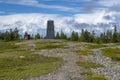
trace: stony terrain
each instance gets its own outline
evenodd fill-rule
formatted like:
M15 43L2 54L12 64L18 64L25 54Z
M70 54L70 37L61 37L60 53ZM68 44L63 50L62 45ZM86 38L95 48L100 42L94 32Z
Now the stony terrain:
M56 42L61 42L61 44L65 44L66 47L64 48L59 48L47 50L41 50L37 52L33 53L36 54L41 54L45 56L55 57L59 57L63 58L64 62L61 67L46 75L45 75L38 77L30 77L26 80L84 80L88 77L86 76L84 76L80 75L80 71L81 72L87 71L86 70L76 64L77 61L82 61L83 59L78 56L75 52L75 50L80 50L85 49L81 46L82 47L78 47L78 45L80 46L82 44L87 44L85 43L77 43L62 41L64 42L58 41ZM102 55L101 52L100 48L96 49L92 49L92 50L94 53L94 55L90 55L85 57L86 61L87 60L101 64L105 65L103 66L105 67L94 69L91 70L96 74L105 76L110 80L120 80L120 66L116 64L112 63L111 59L107 57ZM39 40L37 41L31 41L25 42L25 44L29 44L31 46L35 47L34 43L37 42L39 42ZM51 42L53 40L40 40L43 41ZM120 49L120 46L118 46L119 47Z
M110 80L120 80L120 65L113 63L111 59L109 57L103 56L101 50L99 49L95 49L93 50L94 54L95 55L90 55L86 57L86 61L87 60L97 63L104 65L105 66L101 68L93 69L93 70L96 74L105 76L106 77ZM117 47L120 48L120 46Z
M30 80L83 80L87 77L86 76L82 76L81 77L80 72L84 71L83 68L80 67L75 63L80 60L79 56L74 53L75 44L69 43L63 42L65 43L61 43L64 44L66 43L67 44L66 47L68 48L60 49L62 48L47 50L39 50L41 51L34 53L37 54L41 54L45 56L55 57L59 57L63 58L64 62L62 66L51 73L50 73L46 75L44 75L40 77L35 77L37 78L33 77L33 78L31 77L27 79Z

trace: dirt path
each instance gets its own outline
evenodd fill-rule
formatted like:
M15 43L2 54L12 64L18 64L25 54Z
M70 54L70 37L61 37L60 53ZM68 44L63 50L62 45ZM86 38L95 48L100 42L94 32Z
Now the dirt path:
M26 80L84 80L85 78L85 76L81 76L80 73L81 72L83 71L83 68L79 67L76 63L78 61L80 61L80 59L78 55L74 53L75 48L75 44L68 42L70 43L65 43L68 45L65 45L69 47L67 48L63 48L65 49L61 48L48 50L42 50L38 52L35 53L37 54L41 54L45 56L55 57L59 57L63 58L64 62L64 63L61 67L50 73L49 74L38 77L31 77ZM33 45L33 42L30 43L29 41L28 43Z

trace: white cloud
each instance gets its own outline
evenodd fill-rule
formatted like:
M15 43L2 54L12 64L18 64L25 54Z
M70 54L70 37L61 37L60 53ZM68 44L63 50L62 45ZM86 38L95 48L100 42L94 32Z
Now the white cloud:
M79 14L75 15L75 19L77 22L84 23L94 24L101 23L106 23L107 24L114 21L114 18L113 15L117 12L108 12L107 14L105 10L100 11L102 10L98 10L98 11L93 12L95 13L87 14ZM103 17L108 15L113 17L113 18L112 18L109 20L104 19Z
M54 20L55 24L55 30L56 32L60 32L61 30L65 32L65 33L70 35L70 33L74 30L78 32L81 32L81 29L88 29L90 31L94 30L95 31L98 33L103 32L107 30L112 30L113 28L113 24L111 23L117 23L118 16L120 16L120 13L114 12L110 12L106 13L105 11L96 11L96 12L89 14L77 14L73 16L69 17L66 17L55 14L34 14L36 13L30 14L17 14L4 16L0 16L0 30L6 30L6 29L18 27L18 28L22 34L23 33L26 31L27 31L32 34L36 34L38 32L42 35L44 35L45 37L46 29L47 20ZM118 30L120 30L120 28L118 25ZM109 18L106 18L107 17Z
M119 5L120 4L120 0L100 0L98 3L101 5L108 6L106 7L111 7L117 5Z
M14 4L23 5L36 7L41 8L51 9L55 9L59 11L65 11L72 12L70 11L74 12L78 12L77 9L76 9L69 7L57 5L48 5L41 3L37 0L10 0L6 1L2 0L0 2L2 2L10 4Z

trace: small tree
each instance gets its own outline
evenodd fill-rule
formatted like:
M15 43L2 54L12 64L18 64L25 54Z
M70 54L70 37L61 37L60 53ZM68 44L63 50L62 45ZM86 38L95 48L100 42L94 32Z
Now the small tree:
M40 39L41 38L39 33L38 32L35 36L35 39Z
M78 33L73 31L71 35L71 36L70 40L73 41L78 41Z
M56 38L56 39L60 39L59 31L58 33L57 31Z
M117 27L115 26L114 30L113 37L112 41L114 42L118 42L117 37L118 37L117 34L118 34L117 31Z
M67 36L63 33L65 32L61 31L60 39L67 39Z

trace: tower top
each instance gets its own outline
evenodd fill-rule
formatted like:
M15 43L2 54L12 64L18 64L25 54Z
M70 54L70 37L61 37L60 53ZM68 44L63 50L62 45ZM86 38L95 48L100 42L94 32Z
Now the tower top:
M47 21L54 21L50 19L50 20Z

